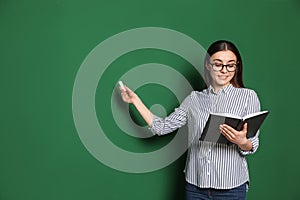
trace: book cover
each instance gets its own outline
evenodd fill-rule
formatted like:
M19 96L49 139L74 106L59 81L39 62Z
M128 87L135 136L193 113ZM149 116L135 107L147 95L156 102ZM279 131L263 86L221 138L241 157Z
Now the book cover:
M230 144L230 143L220 132L219 126L222 124L226 124L230 126L239 131L242 130L244 124L247 122L248 126L247 133L247 138L250 138L255 136L265 119L269 113L269 111L263 111L255 113L246 116L242 118L230 114L222 113L214 113L210 114L210 115L207 122L201 135L200 140L205 141L213 142L217 143Z

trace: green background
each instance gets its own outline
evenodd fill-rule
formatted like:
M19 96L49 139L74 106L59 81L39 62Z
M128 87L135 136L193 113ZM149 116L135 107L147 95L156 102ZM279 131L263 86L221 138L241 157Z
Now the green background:
M46 1L30 0L0 0L0 55L1 77L0 176L0 200L27 200L126 199L163 200L184 199L184 173L185 155L170 165L157 171L141 174L124 173L107 167L93 157L82 144L76 131L72 114L72 90L77 71L85 58L94 47L109 37L126 30L141 27L162 27L172 29L188 35L206 48L215 40L226 39L234 41L240 49L244 62L244 81L247 86L256 90L261 100L262 108L270 110L271 114L261 129L261 146L257 153L248 157L251 181L248 199L300 199L298 187L300 177L298 116L299 106L299 68L300 2L296 0L262 0L258 1L224 0L154 0L150 1L138 0L83 1L61 0ZM164 63L178 69L187 62L172 54L156 50L141 50L121 57L112 64L100 81L108 86L104 88L97 88L96 103L99 120L113 142L122 148L138 152L150 151L161 147L172 139L172 135L160 138L140 139L129 137L117 128L111 117L110 100L114 85L120 76L136 65L151 62ZM146 101L153 97L159 103L165 104L169 113L178 103L169 91L156 85L139 88L139 93ZM201 80L197 86L194 76L186 75L197 89L202 89ZM169 105L165 99L175 102Z

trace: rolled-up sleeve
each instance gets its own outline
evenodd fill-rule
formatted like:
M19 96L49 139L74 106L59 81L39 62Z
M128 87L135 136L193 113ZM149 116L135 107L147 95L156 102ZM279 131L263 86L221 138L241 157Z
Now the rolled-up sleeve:
M176 108L174 112L169 115L169 116L165 118L161 118L156 116L155 115L151 125L150 124L149 128L154 134L159 135L164 135L172 132L186 124L187 119L187 115L185 111L179 108Z
M154 116L154 118L149 128L155 135L164 135L170 133L183 126L187 123L188 113L188 108L190 104L190 96L189 96L185 98L185 99L178 108L175 108L174 112L173 112L168 116L164 118L161 118L157 116Z

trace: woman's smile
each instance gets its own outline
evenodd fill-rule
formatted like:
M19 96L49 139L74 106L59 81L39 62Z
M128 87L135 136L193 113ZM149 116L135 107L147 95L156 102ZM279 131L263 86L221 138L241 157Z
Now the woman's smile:
M218 75L218 78L222 80L225 80L230 76L226 75Z

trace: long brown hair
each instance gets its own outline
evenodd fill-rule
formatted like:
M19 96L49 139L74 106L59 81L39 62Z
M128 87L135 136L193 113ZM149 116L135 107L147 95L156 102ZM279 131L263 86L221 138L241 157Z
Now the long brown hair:
M205 57L204 66L205 66L204 69L205 80L208 87L211 83L211 79L210 74L207 68L206 67L210 61L210 57L215 53L220 51L229 50L233 52L236 55L237 59L237 68L234 77L232 78L231 83L234 87L240 88L244 88L245 87L243 83L242 74L242 61L241 56L237 48L232 42L224 40L220 40L211 44L207 51L207 53Z

